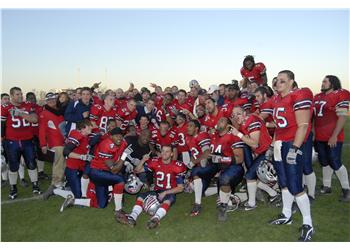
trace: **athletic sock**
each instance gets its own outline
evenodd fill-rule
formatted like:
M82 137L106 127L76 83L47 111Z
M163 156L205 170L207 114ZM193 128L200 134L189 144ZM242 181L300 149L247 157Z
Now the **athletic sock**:
M129 216L130 216L136 221L138 217L141 213L142 211L142 207L139 205L135 205L132 210L132 211Z
M19 165L18 174L20 179L24 179L25 175L25 170L24 172L25 169L23 165L23 164L20 163Z
M38 172L44 172L44 161L37 160L37 164Z
M28 169L28 172L31 182L37 182L38 180L38 174L37 169L32 170Z
M323 179L323 186L327 187L331 187L332 176L334 171L329 165L322 167Z
M194 179L193 182L194 186L195 198L195 203L197 204L201 204L202 192L203 186L202 181L199 177L198 179Z
M349 182L347 170L345 166L343 164L339 169L335 171L336 174L340 182L342 189L349 189Z
M296 199L295 197L298 206L303 217L303 224L309 225L312 226L312 222L310 208L310 202L308 197L305 193L300 196L296 196Z
M87 191L89 182L89 178L86 178L86 180L83 176L81 179L81 187L82 197L86 197L87 195Z
M305 177L305 182L308 189L308 195L313 198L315 198L316 179L315 173L313 171L312 173L308 175L304 175Z
M74 205L79 205L83 206L90 207L90 199L75 199L74 201Z
M264 191L269 194L270 197L273 197L277 195L277 192L272 188L266 184L262 182L259 181L257 185L258 188Z
M252 207L254 207L256 204L256 196L257 186L257 182L255 181L247 181L248 200L248 204Z
M282 189L282 196L283 206L282 213L288 218L290 218L292 214L292 205L294 200L294 196L290 193L288 189Z
M220 203L227 204L229 200L230 196L230 192L226 192L228 193L222 191L221 189L219 192L220 199Z
M63 190L59 188L55 188L53 191L54 194L60 196L64 198L67 198L68 195L72 195L74 198L74 195L71 191Z
M16 172L12 172L10 169L9 174L9 181L10 185L16 185L17 183L17 178L18 174L17 170Z
M114 194L115 212L116 211L121 210L122 208L122 202L123 194Z
M156 212L156 214L151 218L158 218L160 220L165 216L167 212L164 208L160 207Z

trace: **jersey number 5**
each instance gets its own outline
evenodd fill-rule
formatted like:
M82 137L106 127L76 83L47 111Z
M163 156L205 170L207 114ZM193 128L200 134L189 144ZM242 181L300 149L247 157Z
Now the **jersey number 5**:
M13 128L17 128L21 127L21 122L23 126L23 127L27 127L30 126L30 123L23 118L22 119L18 118L12 117L12 123L13 121L12 126Z
M278 121L276 121L277 125L281 128L283 128L287 127L288 123L285 117L281 116L280 112L284 113L285 112L285 108L284 107L280 107L276 109L275 110L275 117L276 117Z

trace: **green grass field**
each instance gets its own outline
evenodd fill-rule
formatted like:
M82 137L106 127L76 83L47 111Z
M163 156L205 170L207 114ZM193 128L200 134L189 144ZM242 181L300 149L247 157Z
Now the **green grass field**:
M1 205L1 240L6 242L21 241L37 242L42 241L77 241L81 242L88 241L141 242L139 241L153 242L170 241L175 242L198 241L246 242L269 241L277 242L296 241L299 235L298 229L302 223L302 218L299 212L293 215L294 221L292 225L280 226L270 226L266 222L281 212L281 208L275 208L263 203L258 203L258 208L251 211L235 211L229 214L229 220L223 224L217 221L215 196L203 198L203 212L195 218L188 216L194 200L194 194L179 194L175 205L170 210L157 229L150 231L145 226L149 216L144 214L140 216L135 229L116 223L113 214L114 204L110 204L106 209L81 208L77 207L69 208L62 213L59 212L59 208L63 201L62 197L54 197L46 201L39 200L25 201ZM316 196L316 200L312 206L312 214L314 227L316 232L312 241L350 241L350 204L340 203L338 200L341 190L338 180L334 176L332 182L333 193L328 196ZM343 149L343 163L350 171L350 145L345 145ZM19 186L18 199L32 197L31 187L24 189ZM126 195L124 211L130 212L133 205L135 196ZM319 164L315 164L314 168L317 178L317 190L321 184L321 173ZM346 136L345 144L350 144L350 118L347 123L345 132ZM8 201L8 186L1 191L1 202ZM40 184L43 191L48 187L48 181L44 181ZM46 172L50 174L50 167L46 165Z

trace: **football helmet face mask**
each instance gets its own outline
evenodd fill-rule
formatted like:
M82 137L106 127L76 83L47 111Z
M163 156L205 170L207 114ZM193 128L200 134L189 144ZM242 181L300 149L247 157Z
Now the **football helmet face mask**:
M148 194L144 200L143 207L143 208L145 212L151 216L153 216L156 212L160 206L160 204L158 200L156 195L150 194L149 195Z
M272 162L267 160L262 160L257 169L257 175L260 181L261 181L264 183L271 185L275 184L277 181L277 174L273 166Z
M141 189L143 186L143 184L137 176L133 174L130 174L128 177L127 181L124 186L125 191L130 194L135 194L139 193Z

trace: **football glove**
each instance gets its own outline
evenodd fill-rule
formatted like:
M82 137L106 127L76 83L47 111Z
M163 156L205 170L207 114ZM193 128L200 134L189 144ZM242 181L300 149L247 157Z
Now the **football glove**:
M297 154L302 155L302 151L297 148L296 146L292 146L289 150L288 154L287 155L286 160L288 164L294 165L296 164Z
M93 156L88 154L84 154L86 155L80 155L80 160L86 161L90 162L93 158Z

